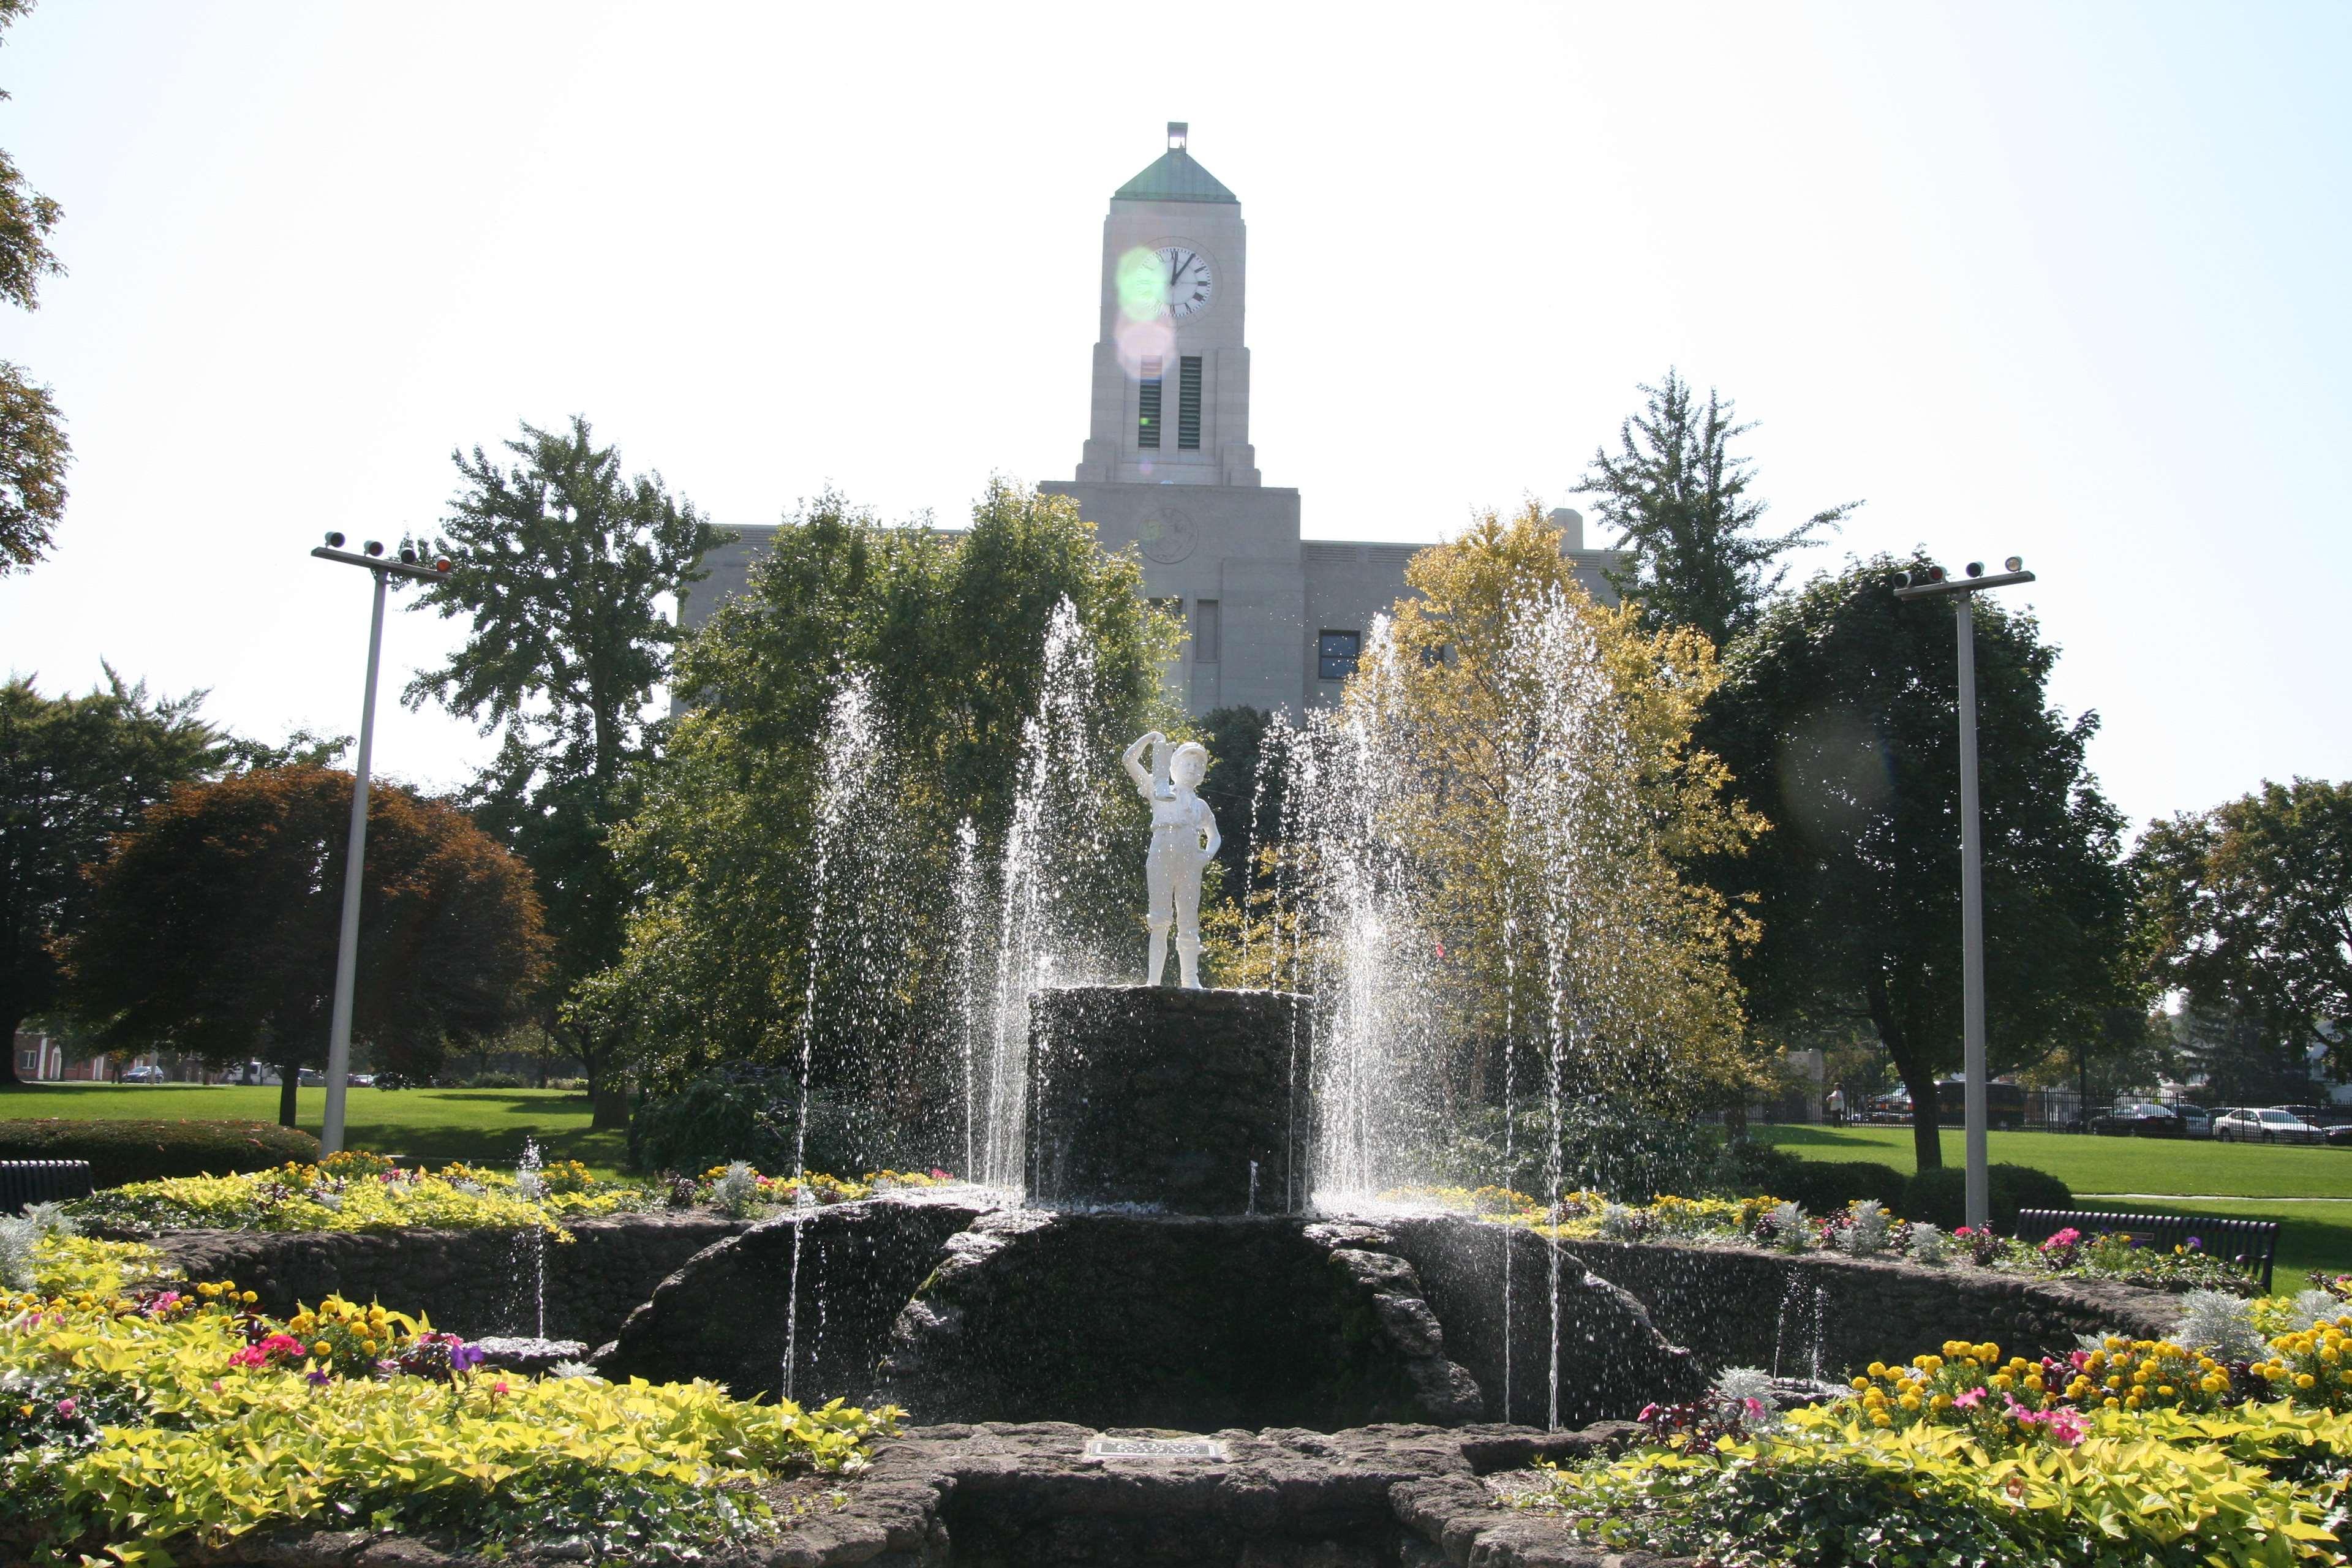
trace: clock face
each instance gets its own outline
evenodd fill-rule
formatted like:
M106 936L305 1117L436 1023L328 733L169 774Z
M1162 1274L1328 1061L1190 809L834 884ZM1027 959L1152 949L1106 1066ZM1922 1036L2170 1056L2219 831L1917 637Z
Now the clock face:
M1214 294L1210 258L1194 247L1179 242L1161 247L1155 252L1164 283L1166 306L1171 316L1179 321L1207 309Z

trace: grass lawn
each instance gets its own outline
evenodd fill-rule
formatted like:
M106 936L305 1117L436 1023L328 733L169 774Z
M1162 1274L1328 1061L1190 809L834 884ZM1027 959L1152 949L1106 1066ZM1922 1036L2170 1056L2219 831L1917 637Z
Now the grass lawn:
M2053 1132L1992 1131L1987 1135L1990 1160L2040 1168L2063 1180L2077 1194L2137 1193L2252 1198L2277 1196L2352 1199L2352 1147L2221 1143L2210 1141L2092 1136ZM1810 1159L1878 1161L1907 1173L1915 1169L1913 1131L1907 1126L1844 1127L1764 1126L1752 1129L1752 1135ZM1941 1136L1944 1162L1956 1166L1965 1158L1963 1135L1948 1128Z
M512 1163L520 1155L526 1138L536 1138L546 1159L577 1158L602 1174L616 1174L626 1155L625 1132L590 1131L591 1107L586 1094L550 1089L349 1089L346 1113L347 1142L355 1149L398 1154L436 1164L459 1160L486 1164ZM277 1121L280 1090L275 1086L243 1086L41 1084L0 1092L0 1118L181 1118ZM299 1091L298 1124L315 1134L320 1128L325 1089L306 1087Z
M1987 1135L1990 1161L2032 1166L2055 1174L2075 1191L2080 1207L2110 1211L2273 1219L2282 1226L2273 1287L2288 1292L2303 1288L2307 1271L2352 1272L2352 1149L2316 1146L2217 1143L2207 1141L2099 1137L2050 1132L1993 1131ZM1844 1127L1764 1126L1752 1129L1753 1135L1808 1159L1876 1161L1908 1173L1916 1168L1912 1129L1900 1126ZM1941 1139L1945 1163L1957 1167L1964 1159L1963 1134L1946 1129ZM2099 1198L2096 1194L2179 1194L2148 1199ZM2347 1200L2317 1202L2264 1202L2279 1198Z

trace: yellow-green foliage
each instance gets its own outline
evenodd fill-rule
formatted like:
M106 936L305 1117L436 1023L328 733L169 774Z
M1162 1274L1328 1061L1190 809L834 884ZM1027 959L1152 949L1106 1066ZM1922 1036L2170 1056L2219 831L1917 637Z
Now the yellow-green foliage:
M1643 1451L1560 1473L1530 1502L1565 1510L1589 1539L1660 1551L1741 1552L1740 1562L1813 1561L1805 1549L1862 1523L1887 1543L2009 1537L2004 1560L2281 1565L2336 1561L2324 1520L2337 1498L2333 1481L2305 1488L2271 1468L2286 1458L2325 1456L2339 1465L2352 1451L2342 1416L2252 1405L2241 1416L2100 1410L2073 1445L2042 1439L2024 1427L2007 1439L1977 1429L1925 1424L1888 1429L1834 1410L1801 1415L1784 1431L1763 1436ZM1858 1499L1879 1510L1877 1520L1853 1518Z
M615 1507L669 1521L638 1544L656 1556L690 1554L699 1531L716 1540L758 1530L766 1511L750 1489L781 1471L856 1468L866 1436L890 1429L898 1412L739 1402L711 1384L612 1384L592 1376L537 1380L482 1369L431 1377L391 1371L394 1352L427 1341L429 1324L332 1298L279 1325L255 1316L250 1294L222 1284L167 1289L147 1248L51 1236L37 1246L35 1291L0 1299L0 1546L112 1547L126 1560L196 1542L212 1548L255 1530L298 1524L453 1528L479 1539L597 1529Z
M543 1174L537 1197L519 1194L514 1173L453 1164L433 1173L397 1170L377 1158L337 1155L317 1165L289 1164L249 1174L173 1178L107 1189L67 1206L76 1220L129 1229L232 1228L281 1231L356 1231L405 1228L540 1228L562 1236L562 1221L645 1207L647 1195L633 1185L600 1182L569 1161Z

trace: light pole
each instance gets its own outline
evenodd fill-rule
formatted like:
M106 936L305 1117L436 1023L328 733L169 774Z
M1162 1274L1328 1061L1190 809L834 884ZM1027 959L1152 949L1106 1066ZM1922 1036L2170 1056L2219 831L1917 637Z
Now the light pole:
M378 670L388 583L394 576L430 582L445 578L451 565L445 558L427 565L419 563L414 548L403 547L396 561L383 558L382 542L369 540L359 553L343 551L344 535L331 531L323 546L311 550L312 556L366 568L373 574L373 611L348 844L320 1143L322 1154L343 1149L350 1047Z
M2014 555L2004 562L2005 572L1987 576L1980 563L1969 563L1962 579L1949 580L1939 566L1900 579L1895 596L1906 601L1949 596L1956 610L1962 873L1964 1033L1965 1211L1968 1226L1980 1230L1990 1225L1990 1203L1987 1145L1988 1108L1981 884L1982 851L1979 804L1972 599L1979 591L2037 580Z

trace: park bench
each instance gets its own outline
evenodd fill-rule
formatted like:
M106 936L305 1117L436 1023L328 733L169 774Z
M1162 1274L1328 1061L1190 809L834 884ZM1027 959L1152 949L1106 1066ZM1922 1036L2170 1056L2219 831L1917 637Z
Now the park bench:
M2019 1239L2039 1244L2069 1226L2085 1234L2126 1235L2145 1246L2167 1251L2197 1237L2203 1253L2226 1260L2238 1259L2249 1273L2256 1275L2264 1292L2271 1290L2280 1227L2274 1221L2230 1218L2177 1216L2076 1210L2021 1209L2015 1232Z
M28 1160L25 1161L0 1161L0 1213L17 1214L32 1204L90 1196L94 1189L89 1162L74 1160Z

